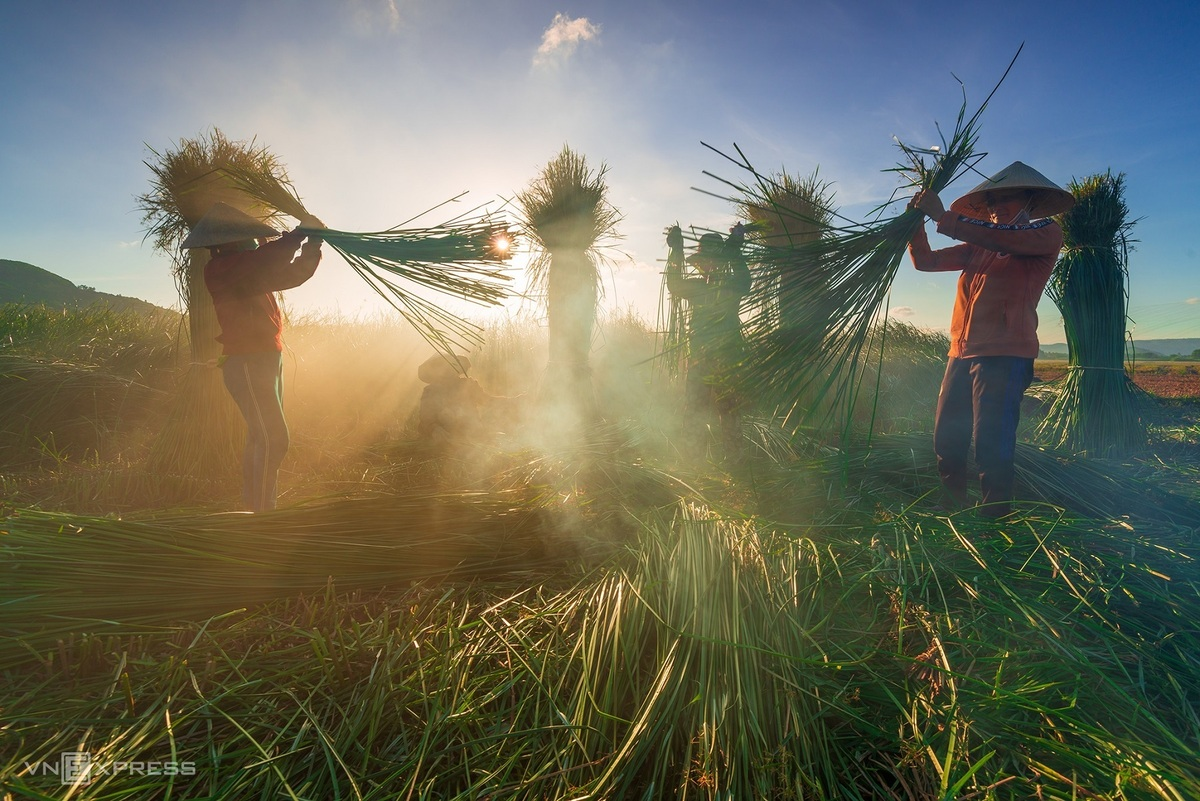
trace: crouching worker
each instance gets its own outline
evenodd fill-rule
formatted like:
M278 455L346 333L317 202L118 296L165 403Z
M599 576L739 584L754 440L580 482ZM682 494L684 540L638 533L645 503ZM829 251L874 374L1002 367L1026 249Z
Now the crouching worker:
M1073 196L1025 164L1016 162L955 201L947 211L936 193L920 192L909 203L936 221L938 233L963 243L933 252L923 227L918 229L908 248L916 270L960 272L951 324L949 358L937 404L934 429L934 445L941 482L956 505L967 505L967 456L973 438L982 498L981 515L995 518L1009 513L1013 493L1016 434L1022 395L1031 382L1038 349L1036 309L1063 243L1063 231L1050 217L1068 210L1074 203Z
M223 354L219 360L225 385L247 423L247 433L242 466L242 490L244 509L255 512L275 509L278 471L290 441L282 404L282 317L274 293L301 285L313 275L320 260L321 238L295 230L284 234L227 204L217 203L194 227L182 244L186 248L208 248L211 257L204 270L205 284L213 300L220 328ZM325 228L315 217L300 221L305 228Z
M464 356L457 356L453 361L437 353L418 367L418 378L427 385L421 396L418 417L418 434L421 441L440 452L456 445L472 445L481 443L510 428L516 417L516 403L521 399L490 395L476 380L468 376L470 361Z

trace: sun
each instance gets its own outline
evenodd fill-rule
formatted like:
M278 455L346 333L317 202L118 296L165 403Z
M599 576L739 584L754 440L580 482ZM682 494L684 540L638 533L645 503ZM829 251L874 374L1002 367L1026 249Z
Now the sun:
M502 258L508 256L512 246L512 242L508 234L502 233L493 237L492 242L492 246L495 252Z

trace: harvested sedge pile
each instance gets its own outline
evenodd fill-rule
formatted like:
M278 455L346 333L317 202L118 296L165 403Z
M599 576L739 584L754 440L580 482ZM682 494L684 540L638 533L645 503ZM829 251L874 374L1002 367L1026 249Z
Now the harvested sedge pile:
M261 515L234 514L180 515L137 521L23 510L3 520L0 573L9 599L0 606L0 670L46 651L58 640L76 633L121 633L140 626L158 626L173 620L198 618L323 588L331 580L343 589L403 588L414 580L491 574L536 566L546 517L537 505L515 493L409 494L328 502Z
M490 214L472 212L431 227L406 229L394 228L379 232L357 233L331 229L300 227L303 232L318 235L328 244L385 300L394 308L438 351L450 355L481 343L478 327L417 293L422 289L467 300L482 305L498 305L510 295L504 264L511 256L516 235ZM302 221L312 218L290 183L268 174L234 169L225 171L235 187L269 207Z
M0 782L13 797L119 801L150 798L553 799L1067 799L1173 801L1200 797L1194 700L1200 678L1197 587L1189 579L1198 551L1187 533L1048 516L1025 520L1032 531L914 513L859 526L792 527L726 516L696 501L667 516L647 514L626 556L576 577L534 573L512 581L418 585L408 592L346 592L342 581L244 611L233 607L208 619L62 637L23 651L0 641L19 661L0 721L5 737ZM109 770L64 791L60 778L31 769L71 751L93 753L99 765L169 759L195 767L191 776L172 778ZM410 544L376 536L346 556L324 547L340 580L346 560L359 559L369 575L390 563L419 565L437 546L430 540L404 563L395 558ZM54 549L71 575L60 574L50 560L17 555L38 573L16 589L61 588L88 567L70 532L44 531L67 542ZM168 592L152 612L189 598L165 579L210 592L186 567L212 558L182 552L201 537L180 538L172 569L143 578ZM131 547L139 532L98 521L83 524L99 542L106 533ZM35 547L38 520L19 521L21 546ZM222 549L233 547L228 529L205 540ZM9 612L19 634L31 620ZM376 568L366 563L368 549L381 554ZM44 610L66 606L50 593ZM246 562L267 561L247 547ZM305 570L321 581L311 557Z
M1076 199L1075 206L1061 217L1065 247L1046 290L1062 314L1069 352L1069 365L1058 396L1039 430L1052 445L1095 456L1107 456L1130 452L1146 443L1146 426L1139 410L1139 390L1123 370L1127 313L1127 275L1128 233L1134 222L1127 220L1128 209L1124 201L1124 176L1107 173L1092 176L1069 186Z

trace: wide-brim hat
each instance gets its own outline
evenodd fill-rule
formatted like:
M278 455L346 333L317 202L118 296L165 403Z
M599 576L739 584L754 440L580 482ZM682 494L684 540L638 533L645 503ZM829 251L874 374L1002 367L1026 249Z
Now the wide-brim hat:
M442 354L434 354L418 367L418 378L425 384L435 383L453 378L460 375L465 376L470 368L470 361L466 356L456 355L452 361Z
M987 193L1008 190L1027 190L1033 193L1028 211L1031 218L1045 218L1068 211L1075 204L1075 198L1070 192L1058 186L1036 170L1020 161L1016 161L953 202L949 208L954 212L978 218L987 218L988 208L985 200Z
M223 202L217 202L210 209L193 227L182 243L183 249L209 247L236 242L278 236L279 231L248 214Z

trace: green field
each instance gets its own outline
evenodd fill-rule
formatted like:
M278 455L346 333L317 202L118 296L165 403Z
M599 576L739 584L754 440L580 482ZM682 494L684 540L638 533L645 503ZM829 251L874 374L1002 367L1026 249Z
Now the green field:
M513 322L487 330L471 372L489 392L516 399L500 434L437 453L416 439L417 369L431 349L392 320L290 319L285 354L286 406L293 444L283 468L279 511L236 515L238 419L187 444L206 468L165 470L160 453L188 435L179 388L214 377L213 367L187 364L186 327L167 317L0 307L0 687L0 798L10 799L331 798L1184 799L1200 798L1200 545L1200 404L1195 393L1158 393L1135 374L1151 439L1138 451L1089 460L1041 447L1036 429L1055 392L1054 364L1042 363L1021 424L1018 513L1000 523L943 508L928 433L944 360L943 338L901 328L872 358L854 414L858 435L832 442L787 432L766 408L749 410L737 449L686 439L681 389L658 363L655 332L630 315L602 321L591 356L600 420L565 438L539 412L547 345L538 324ZM64 754L85 753L94 765L90 783L63 784ZM1165 363L1171 380L1196 381L1183 363Z

